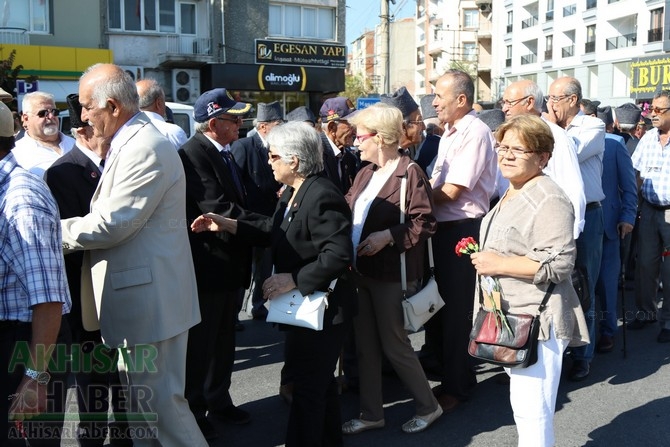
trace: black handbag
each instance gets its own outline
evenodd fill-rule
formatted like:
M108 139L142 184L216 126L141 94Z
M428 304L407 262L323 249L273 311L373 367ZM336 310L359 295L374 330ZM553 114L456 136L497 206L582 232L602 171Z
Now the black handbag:
M589 290L589 284L588 277L586 273L583 268L575 266L572 272L571 277L573 287L579 299L582 309L585 314L590 310L591 302L591 298Z
M540 325L540 317L555 286L553 281L548 288L536 315L505 313L507 324L503 321L498 313L483 308L483 298L481 284L479 288L480 307L471 331L468 352L473 357L497 365L510 368L524 368L532 365L537 362L537 347Z

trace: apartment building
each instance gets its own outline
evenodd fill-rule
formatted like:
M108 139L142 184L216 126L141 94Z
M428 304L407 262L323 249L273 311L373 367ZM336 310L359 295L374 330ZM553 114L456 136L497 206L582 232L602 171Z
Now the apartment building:
M664 0L477 0L477 3L490 5L493 22L492 84L492 99L500 99L506 85L519 79L532 79L546 92L553 81L560 76L573 76L581 81L584 97L601 100L604 104L617 105L633 101L642 102L650 100L657 88L670 88L670 62L666 54L670 49L667 18L665 12L668 2Z
M37 75L39 89L59 91L58 102L64 101L64 96L76 90L77 80L85 68L95 62L112 62L122 66L135 78L152 77L161 83L170 101L192 104L202 91L221 86L234 91L238 99L254 103L280 100L286 111L304 104L318 111L323 91L344 91L344 71L346 63L345 30L345 0L9 0L3 0L4 8L0 9L0 57L6 58L12 49L17 50L16 63L23 65L22 75ZM22 92L37 87L23 85Z
M490 101L491 96L492 46L492 14L491 1L485 4L479 4L476 0L464 1L436 0L417 0L416 23L417 60L415 78L418 94L427 94L432 92L432 86L439 76L449 68L457 68L470 73L475 80L476 100L480 102Z

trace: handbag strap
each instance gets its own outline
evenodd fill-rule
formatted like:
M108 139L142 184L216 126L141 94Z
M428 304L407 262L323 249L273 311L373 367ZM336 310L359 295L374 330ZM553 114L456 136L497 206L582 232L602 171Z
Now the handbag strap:
M404 224L406 215L406 203L407 181L407 170L401 180L400 197L400 224ZM401 267L401 287L404 295L406 295L407 289L407 273L405 252L404 251L400 253ZM432 238L429 238L427 242L430 271L432 276L434 270L434 262L433 255ZM417 164L415 163L410 163L407 169L408 171L410 166Z
M538 314L542 313L546 307L546 306L551 295L552 294L556 284L552 281L548 287L546 292L538 308ZM478 275L479 289L479 299L480 307L483 307L484 300L482 291L481 282L481 275Z

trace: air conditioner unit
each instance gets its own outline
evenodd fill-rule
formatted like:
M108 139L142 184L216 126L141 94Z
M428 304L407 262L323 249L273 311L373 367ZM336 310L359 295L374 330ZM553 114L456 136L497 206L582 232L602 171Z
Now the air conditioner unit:
M144 78L144 68L139 66L129 66L121 65L120 67L128 73L132 78L135 82L140 80Z
M197 99L200 95L200 71L197 69L172 69L172 98L174 102L189 104L194 104Z
M485 14L492 12L492 0L475 0L475 3L482 13Z

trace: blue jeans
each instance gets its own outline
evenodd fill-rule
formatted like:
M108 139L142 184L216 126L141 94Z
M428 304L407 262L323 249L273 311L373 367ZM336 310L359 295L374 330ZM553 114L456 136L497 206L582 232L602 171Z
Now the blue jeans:
M602 255L604 227L603 212L602 207L597 207L586 211L585 216L585 225L582 233L576 242L577 246L577 253L576 266L581 267L585 270L588 277L589 285L589 293L592 298L590 306L585 316L590 338L590 344L574 348L571 351L573 360L585 360L590 362L593 358L596 341L595 300L595 287L599 274Z

